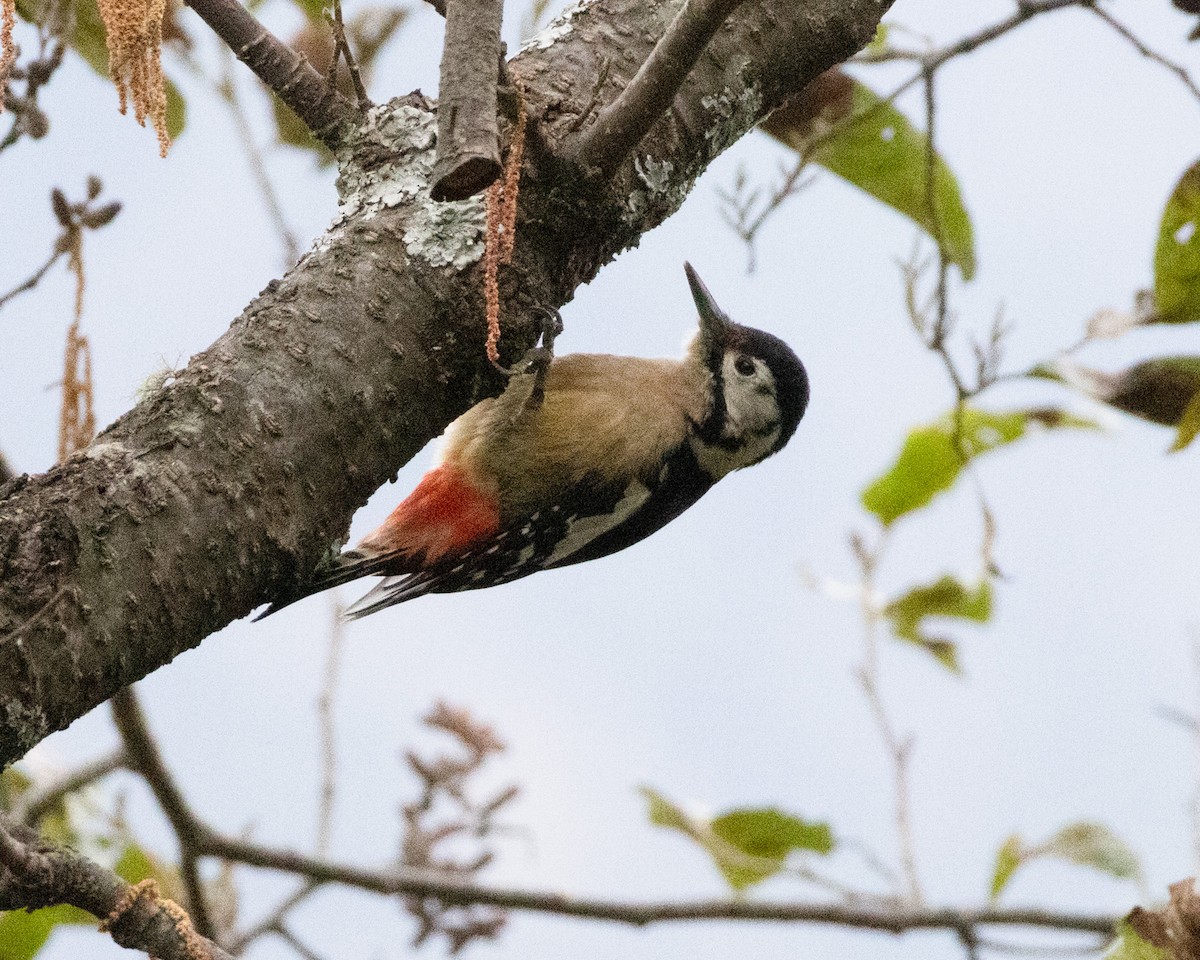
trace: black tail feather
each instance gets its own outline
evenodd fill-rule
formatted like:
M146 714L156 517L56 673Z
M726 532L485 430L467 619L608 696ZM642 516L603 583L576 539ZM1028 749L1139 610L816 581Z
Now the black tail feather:
M261 620L309 596L366 576L385 574L390 575L412 572L412 558L403 552L397 551L374 555L367 555L351 550L338 556L332 564L320 570L315 578L297 586L294 591L272 601L268 608L253 618L253 623Z

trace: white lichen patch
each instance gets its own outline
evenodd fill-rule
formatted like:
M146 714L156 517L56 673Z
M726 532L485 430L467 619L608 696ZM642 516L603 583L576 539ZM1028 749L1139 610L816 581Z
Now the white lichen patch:
M572 21L577 14L589 5L590 0L577 0L577 2L570 4L544 28L523 44L521 48L521 52L532 50L545 50L571 33L573 29Z
M644 189L634 188L627 198L623 215L624 222L636 227L644 218L650 209L674 211L683 203L694 181L693 177L672 178L674 166L670 160L661 160L649 155L634 155L634 168L637 179Z
M384 103L369 111L355 148L348 147L338 152L339 218L328 237L351 218L370 219L387 208L406 207L403 238L408 255L434 267L451 266L460 270L479 260L483 252L483 238L486 216L483 198L478 196L462 201L437 203L429 195L435 152L437 120L435 115L407 104L396 107ZM364 170L354 159L370 144L389 160Z
M700 102L709 113L713 121L705 133L705 138L714 146L714 156L725 150L743 136L758 120L762 106L762 94L757 85L749 82L735 93L726 89L721 94L705 96Z

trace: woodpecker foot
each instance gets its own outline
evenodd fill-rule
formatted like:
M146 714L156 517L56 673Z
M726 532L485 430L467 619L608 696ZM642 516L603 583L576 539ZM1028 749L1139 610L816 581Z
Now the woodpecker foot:
M546 374L554 356L553 350L555 338L564 330L562 318L558 311L552 308L538 307L542 315L542 326L538 343L524 354L521 360L510 368L499 368L509 377L533 375L533 380L530 394L523 406L523 410L538 409L544 400L544 389Z

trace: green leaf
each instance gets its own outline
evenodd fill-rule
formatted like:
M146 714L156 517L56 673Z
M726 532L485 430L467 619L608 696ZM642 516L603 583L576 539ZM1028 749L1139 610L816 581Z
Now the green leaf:
M61 924L95 924L95 918L84 911L67 905L57 905L30 912L15 910L0 914L0 960L31 960L48 940L55 927Z
M649 802L649 816L652 823L680 831L700 845L710 856L726 881L737 892L776 874L785 867L787 857L793 850L806 850L823 854L829 853L835 844L828 824L809 822L773 808L741 809L728 812L711 821L690 817L677 806L653 790L644 787L640 790Z
M1042 846L1039 852L1103 872L1120 879L1137 879L1141 874L1139 861L1131 849L1105 826L1094 822L1078 822L1062 828Z
M990 583L985 580L973 588L968 587L952 576L946 575L934 583L916 588L889 603L884 609L884 614L891 620L893 631L897 637L919 646L931 653L946 667L955 672L959 671L955 645L948 639L927 634L924 622L927 617L946 617L985 623L991 616L992 592Z
M311 23L320 26L325 26L324 12L325 8L332 10L332 0L293 0L296 7Z
M710 826L717 836L751 856L782 859L793 850L808 850L822 854L829 854L835 846L828 823L810 822L773 808L747 808L730 811L715 818Z
M129 884L136 884L150 878L158 879L158 873L155 864L150 855L137 845L130 843L125 848L112 870Z
M186 121L186 102L174 82L167 78L165 82L167 133L173 141L183 132Z
M682 810L653 789L641 786L640 791L646 798L649 805L648 816L651 823L655 825L679 830L694 836L692 820Z
M1178 428L1174 449L1182 449L1190 440L1196 414L1192 407L1200 393L1200 356L1172 356L1154 358L1137 364L1123 371L1113 373L1096 370L1065 360L1033 368L1028 375L1060 382L1094 399L1150 422Z
M108 77L108 56L103 23L95 0L78 0L73 5L75 28L69 43L96 72L104 77ZM17 10L22 18L30 22L40 22L48 0L17 0Z
M409 13L408 8L393 6L373 6L361 10L346 26L347 37L355 54L364 81L368 82L378 55L406 21Z
M762 123L764 131L912 220L940 244L948 261L959 266L963 278L970 281L976 269L972 226L955 177L943 159L934 153L932 210L926 188L929 141L895 106L837 68L827 72Z
M881 21L877 26L875 34L872 40L865 49L870 52L877 53L887 50L888 44L889 25Z
M1176 452L1185 448L1192 442L1200 431L1200 390L1192 398L1181 417L1177 429L1176 439L1170 448L1170 452Z
M114 872L128 883L135 884L147 879L155 879L163 896L172 899L179 899L183 896L181 879L177 868L150 853L137 844L130 842L126 844L113 868Z
M1164 950L1154 946L1139 936L1126 920L1120 920L1116 928L1116 938L1102 960L1169 960L1169 954Z
M11 811L18 800L32 785L32 779L23 772L15 767L9 767L0 772L0 810Z
M937 493L952 487L969 459L1021 438L1032 424L1048 427L1095 427L1094 423L1053 408L1036 408L999 412L964 407L959 414L951 413L929 426L916 429L907 438L897 460L890 470L867 487L861 495L862 504L887 526L906 514L927 505Z
M1024 860L1023 847L1019 836L1014 834L1008 838L998 851L990 889L990 899L996 900L1016 870Z
M1200 160L1185 172L1168 200L1163 212L1154 260L1154 290L1158 319L1163 323L1185 323L1200 320Z

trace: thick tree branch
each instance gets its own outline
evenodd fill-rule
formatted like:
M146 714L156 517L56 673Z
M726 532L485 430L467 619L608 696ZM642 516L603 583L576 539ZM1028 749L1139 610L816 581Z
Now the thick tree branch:
M353 106L347 101L299 54L277 38L235 0L187 0L187 5L193 9L243 63L247 65L305 124L317 139L334 150L342 143L347 127L361 119Z
M654 124L669 108L680 87L712 37L742 0L686 0L666 31L621 94L601 112L595 123L586 129L572 152L573 159L585 168L594 168L607 175L617 168L640 142Z
M0 910L35 908L66 903L98 916L117 944L166 960L232 960L229 954L195 932L180 909L145 886L134 888L110 871L70 851L52 846L39 838L35 832L0 815Z
M482 292L483 206L479 199L438 205L428 195L436 119L422 96L413 95L373 109L339 152L342 217L282 281L272 281L220 339L83 450L41 477L17 479L4 488L0 514L0 765L13 761L41 739L265 601L290 589L346 534L351 516L373 491L469 405L503 386L483 353L486 330ZM561 305L576 287L677 209L706 164L815 76L868 42L888 4L871 0L747 0L712 39L670 108L611 178L597 185L565 158L578 134L577 120L599 87L601 103L624 87L655 45L666 7L633 0L592 0L531 44L510 65L522 84L531 125L513 258L502 292L507 363L531 345L538 307Z
M497 108L502 0L450 0L446 9L444 49L440 64L437 157L432 173L432 198L437 201L462 200L481 192L497 179L501 170Z

